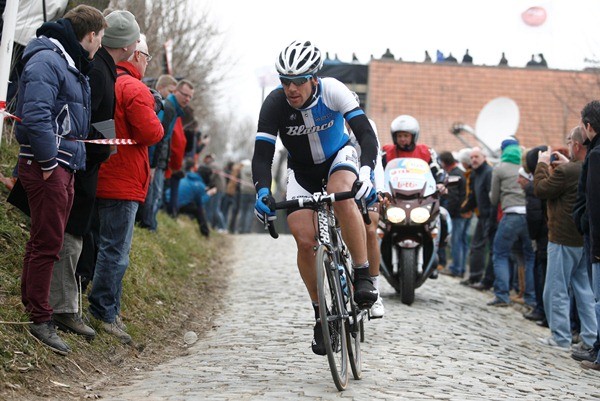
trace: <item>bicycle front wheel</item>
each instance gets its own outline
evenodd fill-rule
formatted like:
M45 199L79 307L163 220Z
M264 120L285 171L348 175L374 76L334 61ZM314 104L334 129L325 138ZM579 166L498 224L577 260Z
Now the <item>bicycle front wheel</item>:
M329 364L334 383L340 392L347 387L349 374L348 369L348 353L345 321L348 315L345 311L339 273L331 251L326 246L322 245L318 248L316 261L320 320Z
M348 282L348 287L349 293L347 305L347 309L349 314L349 318L346 322L346 334L350 365L354 379L360 380L362 376L362 369L361 342L364 341L364 320L366 316L366 312L359 309L353 299L354 293L352 282ZM351 265L349 260L345 259L347 277L349 277L350 269Z

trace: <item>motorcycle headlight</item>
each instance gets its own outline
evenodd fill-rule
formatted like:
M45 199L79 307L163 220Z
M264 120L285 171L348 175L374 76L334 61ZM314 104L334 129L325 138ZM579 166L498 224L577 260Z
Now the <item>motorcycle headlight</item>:
M386 210L386 218L392 223L399 223L403 221L406 217L406 213L405 212L402 208L396 207L391 207Z
M416 222L414 223L420 224L426 222L430 217L430 213L426 208L422 207L417 207L411 211L410 218L411 216L411 221Z

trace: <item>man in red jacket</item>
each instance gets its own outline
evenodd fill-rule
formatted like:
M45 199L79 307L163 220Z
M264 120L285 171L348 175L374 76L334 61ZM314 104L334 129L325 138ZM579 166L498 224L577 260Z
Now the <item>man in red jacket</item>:
M122 280L128 265L135 218L139 203L144 201L149 184L150 170L148 156L148 147L160 141L164 134L163 128L154 110L154 99L149 89L141 81L151 56L149 55L145 37L141 36L135 51L128 61L117 63L115 125L117 138L134 140L136 144L119 146L117 153L100 167L97 192L99 223L99 249L91 291L89 295L89 310L92 316L101 321L101 328L106 332L116 337L124 343L129 343L131 338L120 318L120 304L122 288Z
M167 211L172 217L176 217L177 213L178 195L179 182L185 175L182 169L187 141L183 127L182 116L178 116L176 120L173 130L171 142L171 150L167 169L165 173L165 178L169 180L169 185L171 192L170 200L167 205ZM177 85L174 94L174 98L169 99L176 102L175 109L190 112L186 107L192 99L194 94L194 86L189 80L181 80Z

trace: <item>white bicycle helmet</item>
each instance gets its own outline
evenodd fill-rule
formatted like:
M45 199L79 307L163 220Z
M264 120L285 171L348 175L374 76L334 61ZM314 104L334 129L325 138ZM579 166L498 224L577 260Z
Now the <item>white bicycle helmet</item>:
M420 127L418 121L413 117L409 115L400 115L393 120L391 124L391 135L393 143L397 145L396 138L396 133L401 132L408 132L413 136L412 147L417 143L420 131ZM406 150L412 150L411 148Z
M309 41L302 42L298 41L294 41L283 50L281 52L276 61L276 69L280 75L294 76L299 75L314 75L322 66L323 62L320 50Z

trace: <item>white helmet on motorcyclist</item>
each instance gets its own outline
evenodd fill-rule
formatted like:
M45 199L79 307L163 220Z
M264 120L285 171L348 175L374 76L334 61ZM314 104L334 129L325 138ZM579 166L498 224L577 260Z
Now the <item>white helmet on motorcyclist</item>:
M302 42L300 41L295 41L282 50L277 59L276 64L276 68L279 74L288 76L305 75L315 75L320 68L322 67L323 63L320 50L309 41Z
M403 150L408 151L412 151L417 143L420 131L420 127L418 121L413 117L409 115L400 115L393 120L391 124L391 135L393 143L397 146ZM412 135L413 138L410 145L406 146L399 146L396 139L396 134L399 132L406 132Z

